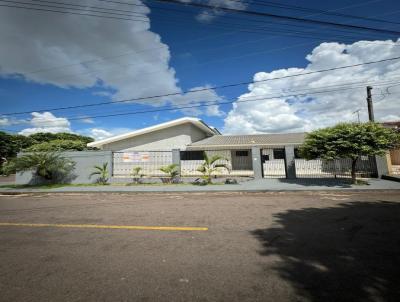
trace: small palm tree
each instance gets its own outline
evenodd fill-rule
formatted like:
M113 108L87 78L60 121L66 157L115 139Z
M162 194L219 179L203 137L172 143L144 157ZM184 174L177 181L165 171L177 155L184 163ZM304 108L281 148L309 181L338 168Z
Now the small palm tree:
M204 159L204 163L199 167L198 166L197 171L201 172L203 174L202 178L209 184L212 183L212 174L217 171L221 168L226 168L229 172L229 166L228 164L229 160L224 157L220 155L213 155L212 157L208 157L207 153L205 151L203 154ZM222 160L227 161L227 163L217 163L215 162Z
M134 167L132 170L132 171L131 175L134 183L139 183L139 180L145 175L140 173L142 169L141 167Z
M90 174L89 177L90 178L95 175L99 175L97 182L103 185L107 184L109 176L108 167L107 169L108 163L103 163L103 165L101 166L97 166L99 165L94 166L95 171Z
M169 176L168 183L169 183L175 180L179 174L178 167L178 165L176 164L171 164L160 168L160 172L161 171L165 173Z
M73 161L62 156L56 152L32 152L34 153L27 154L17 158L13 161L13 165L17 171L24 171L33 170L35 175L39 177L48 181L64 181L66 177L74 168L75 164Z

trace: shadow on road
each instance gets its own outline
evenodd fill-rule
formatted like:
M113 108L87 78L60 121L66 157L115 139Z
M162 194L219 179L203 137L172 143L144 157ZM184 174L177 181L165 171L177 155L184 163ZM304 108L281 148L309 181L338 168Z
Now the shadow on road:
M251 233L263 244L261 255L278 255L281 259L273 268L284 279L290 282L294 287L299 295L311 301L400 301L400 203L380 201L375 203L359 201L341 204L337 207L321 208L308 208L297 210L292 210L275 215L276 227L255 230Z
M304 186L321 186L332 187L347 188L351 188L351 183L350 179L344 179L318 178L306 178L302 179L299 178L295 179L279 179L280 182L290 184L294 184Z

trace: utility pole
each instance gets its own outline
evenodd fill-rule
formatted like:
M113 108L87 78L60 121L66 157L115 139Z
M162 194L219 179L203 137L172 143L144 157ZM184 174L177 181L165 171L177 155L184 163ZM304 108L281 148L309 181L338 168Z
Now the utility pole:
M369 120L370 122L374 122L374 113L373 109L372 96L371 92L373 88L372 86L368 86L366 87L367 91L367 100L368 110Z
M355 111L354 110L353 114L357 113L357 116L358 122L360 125L360 114L359 113L361 109L359 109Z

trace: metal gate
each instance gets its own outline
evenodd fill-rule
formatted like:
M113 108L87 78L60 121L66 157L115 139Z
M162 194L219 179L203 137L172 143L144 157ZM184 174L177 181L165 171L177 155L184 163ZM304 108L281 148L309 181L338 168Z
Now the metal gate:
M352 161L349 159L323 160L321 159L311 160L299 159L295 159L296 177L299 178L347 178L351 177L351 167ZM374 157L362 156L357 160L356 167L356 173L358 177L376 177L377 172L376 167L376 163Z
M166 176L160 169L161 167L166 166L172 164L172 151L130 151L128 152L113 152L113 176L120 177L130 177L132 173L134 168L139 167L141 168L140 173L146 176Z
M278 148L274 149L261 149L261 155L263 171L264 178L286 178L285 157L285 150L282 148Z

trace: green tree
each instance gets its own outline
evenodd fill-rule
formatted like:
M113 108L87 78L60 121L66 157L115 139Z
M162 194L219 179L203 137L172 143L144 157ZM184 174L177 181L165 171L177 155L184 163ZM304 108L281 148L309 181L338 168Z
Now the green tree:
M63 181L73 170L75 166L75 162L71 160L66 158L55 152L35 152L28 154L24 155L13 160L12 163L15 167L16 171L26 171L33 170L35 175L49 181Z
M87 147L86 142L79 140L67 140L55 139L57 140L52 140L47 142L43 142L38 144L35 144L25 149L25 151L32 152L58 151L81 151L90 149L92 149Z
M179 175L178 166L177 164L171 164L160 168L160 172L161 171L165 173L169 176L168 181L169 183L174 181L177 177Z
M202 178L208 183L212 183L212 177L213 173L217 171L221 168L227 169L229 172L229 160L224 157L220 155L214 155L210 157L209 158L206 152L204 152L203 155L204 159L204 163L199 167L198 166L197 171L201 172L203 174ZM226 163L217 163L217 161L226 161Z
M109 176L108 167L108 163L103 163L103 165L101 166L97 166L99 165L94 166L95 171L90 174L89 176L90 178L95 175L97 175L99 176L97 180L97 182L103 185L107 184Z
M37 144L45 142L49 142L55 140L73 140L82 141L86 143L89 143L94 141L94 139L90 137L80 135L66 132L59 133L39 132L41 133L36 133L29 136L29 137L33 142L33 144Z
M300 155L308 160L312 159L321 158L327 160L346 158L351 159L352 163L351 168L352 183L356 183L356 163L360 156L384 155L389 150L394 148L400 144L400 135L390 129L384 127L379 124L370 122L361 124L355 123L342 123L335 126L317 130L307 134L305 141L299 149Z
M16 157L17 154L20 150L30 146L32 144L32 140L28 137L21 135L12 135L5 133L7 132L0 131L0 163L6 159Z

